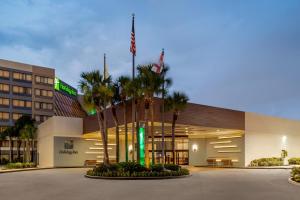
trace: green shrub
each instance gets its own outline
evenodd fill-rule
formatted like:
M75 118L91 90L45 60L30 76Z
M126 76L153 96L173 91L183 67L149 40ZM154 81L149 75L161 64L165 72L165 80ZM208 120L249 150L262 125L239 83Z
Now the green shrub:
M16 169L27 168L31 168L35 167L35 164L33 163L22 163L18 162L16 163L9 163L5 165L6 169Z
M181 168L181 166L174 164L166 164L164 165L165 169L173 171L179 171Z
M283 161L282 158L273 157L271 158L264 158L256 159L252 161L251 160L250 166L279 166L283 165Z
M0 164L5 165L9 163L9 160L5 158L3 158L0 160Z
M164 170L163 165L159 164L155 164L151 166L151 171L154 172L162 172Z
M300 182L300 167L294 167L291 172L291 176L292 180L297 181L295 182Z
M129 172L131 174L134 172L141 172L149 170L145 167L136 162L131 162L131 161L129 162L123 162L119 163L121 170L123 170L125 172Z
M290 158L288 161L290 165L300 165L300 158Z

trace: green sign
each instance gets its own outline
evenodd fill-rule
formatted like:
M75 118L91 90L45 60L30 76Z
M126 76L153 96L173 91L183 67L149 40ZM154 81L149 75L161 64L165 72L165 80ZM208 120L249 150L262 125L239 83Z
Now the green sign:
M55 77L54 89L58 91L61 91L73 96L77 96L77 91L75 89L61 81L60 79L56 78Z
M145 164L145 145L144 141L145 137L144 139L145 135L145 129L144 127L140 127L139 130L139 139L140 155L140 164L144 166Z

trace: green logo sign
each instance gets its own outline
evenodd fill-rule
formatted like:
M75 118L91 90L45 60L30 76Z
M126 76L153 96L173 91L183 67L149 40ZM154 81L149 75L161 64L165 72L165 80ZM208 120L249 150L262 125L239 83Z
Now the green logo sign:
M56 78L55 79L54 89L58 91L61 91L73 96L77 96L77 91L71 87L61 81L60 79Z
M139 139L140 155L140 164L144 166L145 164L145 145L144 141L145 137L144 139L145 135L145 129L144 127L140 127L139 130Z

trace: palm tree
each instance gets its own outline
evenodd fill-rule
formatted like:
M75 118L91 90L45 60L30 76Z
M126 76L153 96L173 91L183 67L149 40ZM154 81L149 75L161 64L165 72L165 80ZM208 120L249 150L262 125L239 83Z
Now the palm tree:
M145 123L145 163L148 168L149 164L149 149L148 145L149 129L149 124L148 126L149 118L149 111L152 105L154 97L154 94L159 94L161 90L161 86L163 82L163 81L162 77L158 74L152 71L151 69L153 65L149 64L150 65L144 65L138 66L138 77L140 80L141 85L144 97L144 105L145 113L144 117ZM154 133L154 126L153 117L152 118L151 128L152 148L152 164L154 164ZM152 111L152 116L153 116L153 112Z
M111 110L113 118L116 128L116 161L118 164L119 160L119 144L120 146L119 137L119 121L117 115L117 109L116 105L121 101L120 91L120 87L118 81L116 81L116 82L112 84L112 87L113 95L111 99Z
M125 137L125 161L128 162L128 133L127 116L128 111L127 106L127 101L129 96L128 91L128 84L130 84L130 78L127 76L120 76L117 81L119 86L120 92L119 90L120 98L121 102L123 106L123 113L124 129Z
M180 92L173 92L172 95L170 95L166 98L165 103L166 111L171 111L173 112L172 125L172 148L173 160L173 164L175 164L175 130L176 122L180 113L180 111L184 110L186 106L189 99L188 98L184 93Z
M13 162L14 161L13 150L13 139L16 135L15 132L15 128L11 126L7 128L6 128L4 132L3 133L5 137L8 137L9 141L9 162Z
M107 147L108 143L107 122L107 107L113 94L111 87L109 83L111 82L111 78L109 76L106 80L104 77L99 71L100 70L96 70L91 72L85 72L81 73L81 79L79 83L80 90L84 95L84 100L85 104L89 105L97 110L96 111L97 119L98 123L104 150L103 163L107 165L109 162L108 148Z
M28 162L30 161L33 162L33 154L34 153L30 154L30 146L31 148L31 152L35 151L34 150L34 140L36 137L37 128L36 127L34 124L26 124L20 131L20 138L25 141L25 145L24 149L25 155L23 152L23 161Z
M143 91L141 86L141 82L138 76L135 79L130 81L125 85L124 89L126 92L128 97L132 99L133 99L133 96L135 100L136 116L136 126L137 140L137 144L139 144L140 139L138 134L140 125L140 115L139 117L140 109L143 97ZM137 162L140 163L140 147L141 146L137 145Z

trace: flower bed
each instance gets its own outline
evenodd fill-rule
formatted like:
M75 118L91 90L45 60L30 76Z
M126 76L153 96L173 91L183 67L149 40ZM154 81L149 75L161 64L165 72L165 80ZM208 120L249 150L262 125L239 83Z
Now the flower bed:
M90 177L98 177L109 178L107 177L116 178L161 178L180 177L189 175L189 170L187 169L181 168L180 166L176 165L171 165L169 164L165 165L165 170L161 164L154 165L149 168L147 168L137 163L133 162L122 162L124 163L106 165L102 164L93 168L92 170L88 170L87 172L87 176Z
M283 160L282 158L273 157L271 158L264 158L256 159L252 161L251 161L250 165L251 167L264 166L280 166L284 165Z
M16 163L10 163L6 164L5 169L17 169L28 168L32 168L37 166L33 163L22 163L18 162Z
M296 182L300 183L300 167L294 167L291 172L291 179Z

